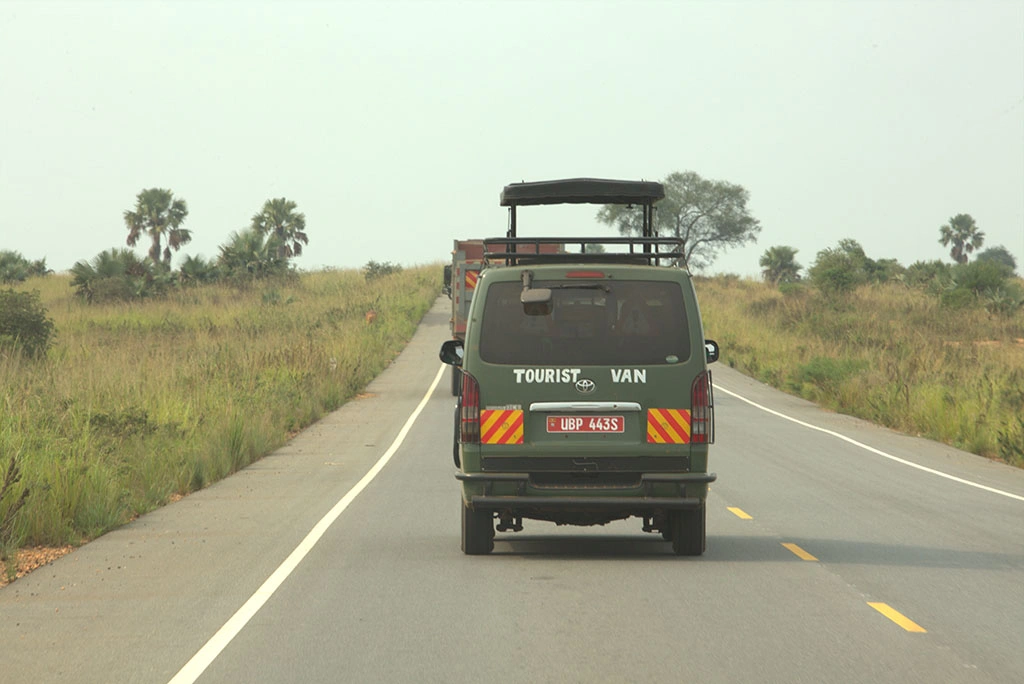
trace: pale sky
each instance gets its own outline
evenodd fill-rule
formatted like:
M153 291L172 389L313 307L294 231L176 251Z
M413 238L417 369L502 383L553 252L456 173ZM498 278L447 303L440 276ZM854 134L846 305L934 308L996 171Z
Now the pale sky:
M1021 0L905 1L324 2L186 1L61 2L0 0L0 249L11 249L60 271L126 241L123 213L143 188L167 187L188 203L193 240L178 253L214 257L231 232L244 228L269 197L288 197L305 213L310 241L299 267L359 268L372 259L410 266L446 260L453 239L503 235L508 215L497 201L505 183L579 176L658 180L677 170L740 184L750 192L749 208L763 226L757 244L723 253L708 271L756 276L760 254L773 245L790 245L806 268L819 250L856 238L871 258L895 258L902 263L950 257L938 242L939 226L958 213L972 214L990 246L1007 246L1024 273L1024 4ZM593 219L598 207L532 208L519 214L520 235L615 234Z

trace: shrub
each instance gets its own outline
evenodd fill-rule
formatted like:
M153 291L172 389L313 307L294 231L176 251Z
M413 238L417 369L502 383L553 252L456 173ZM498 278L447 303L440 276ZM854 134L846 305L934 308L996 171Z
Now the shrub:
M369 281L403 271L401 265L388 262L379 263L375 261L370 261L363 267L363 271L366 281Z
M20 543L18 536L16 524L19 512L27 501L31 490L19 484L22 478L18 460L16 456L12 456L5 470L0 470L0 559L5 565L5 575L8 580L12 580L16 570L17 547Z
M201 256L195 257L188 255L184 260L179 268L178 279L179 284L183 286L216 282L221 276L216 260L204 260Z
M156 272L151 261L140 259L132 250L115 248L100 253L91 262L81 261L75 263L71 269L72 277L71 286L75 288L77 294L90 302L117 301L126 301L162 294L173 284L174 276L168 272Z
M841 240L837 248L829 248L819 251L814 262L808 271L811 283L827 296L835 296L851 292L860 285L868 282L868 275L865 268L868 261L860 245L854 240Z
M998 261L990 260L983 260L955 266L953 270L953 279L957 288L963 288L979 294L998 289L1003 286L1012 275L1012 269Z
M953 308L962 308L980 303L991 315L1013 316L1020 309L1024 300L1024 292L1011 278L1013 272L1007 265L995 260L980 260L974 262L957 265L952 268L952 284L941 296L942 304Z
M0 250L0 283L6 284L23 281L32 276L44 276L53 272L46 267L45 259L33 262L26 260L19 252L8 250Z
M54 333L54 322L47 317L47 312L41 303L39 292L19 292L9 289L0 293L0 349L8 348L18 349L28 357L37 357L45 354L51 344Z
M907 285L925 290L935 294L952 285L951 266L937 260L927 262L919 261L914 263L905 270L904 281Z
M867 363L851 359L839 359L828 357L814 357L808 363L797 366L794 375L794 379L798 385L806 384L811 385L827 393L835 393L843 382L866 369Z
M1005 428L997 432L998 449L1000 457L1007 463L1020 467L1024 467L1024 418L1017 416L1015 421L1008 423Z

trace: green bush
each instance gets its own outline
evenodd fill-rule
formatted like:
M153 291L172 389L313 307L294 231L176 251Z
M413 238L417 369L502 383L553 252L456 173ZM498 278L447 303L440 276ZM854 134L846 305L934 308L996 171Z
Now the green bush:
M1004 429L998 431L997 436L998 448L1000 457L1009 464L1024 468L1024 418L1017 416L1015 421L1007 424Z
M1004 285L1013 273L1012 269L997 261L985 260L954 266L953 271L953 279L957 288L963 288L979 294L998 289Z
M994 260L981 260L954 266L951 270L952 283L941 295L942 305L952 308L965 308L980 303L990 314L1011 317L1024 306L1024 292L1012 279L1013 270L1005 264Z
M363 268L364 277L368 282L382 277L401 272L402 268L401 265L384 262L380 263L375 261L369 261Z
M811 359L808 363L799 365L793 375L798 388L803 385L810 385L828 393L835 393L841 384L851 377L863 371L867 365L864 361L849 359L841 359L819 356Z
M8 250L0 250L0 283L6 284L23 281L32 276L44 276L53 272L46 267L45 259L33 262L28 261L19 252Z
M47 317L47 312L41 303L39 292L19 292L9 289L0 292L0 350L9 349L17 349L27 356L35 358L44 355L51 344L54 334L54 322Z
M114 301L130 301L163 294L173 285L174 275L169 272L159 271L151 261L139 258L132 250L115 248L99 253L91 262L81 261L75 263L71 269L72 277L71 286L75 288L77 294L91 303Z
M952 284L951 266L938 260L916 262L907 268L904 277L904 281L907 285L927 291L933 294L937 294Z
M842 295L852 291L869 280L866 268L869 262L865 255L861 246L854 240L845 239L840 241L837 248L829 248L819 251L814 262L808 271L810 282L828 297Z

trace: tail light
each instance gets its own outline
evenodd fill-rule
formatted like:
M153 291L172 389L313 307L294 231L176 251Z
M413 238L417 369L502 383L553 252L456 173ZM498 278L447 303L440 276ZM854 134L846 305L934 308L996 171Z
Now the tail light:
M461 372L462 384L460 399L460 441L464 444L478 444L480 440L480 414L479 410L480 400L479 383L467 373Z
M691 388L691 444L710 444L714 442L714 410L711 372L705 369L693 382Z

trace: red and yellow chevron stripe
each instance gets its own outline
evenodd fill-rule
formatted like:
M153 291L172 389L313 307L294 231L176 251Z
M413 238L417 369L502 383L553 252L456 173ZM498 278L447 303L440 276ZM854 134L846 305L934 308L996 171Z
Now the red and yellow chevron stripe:
M465 286L467 290L472 290L476 287L480 272L476 270L467 270L465 273Z
M507 444L514 445L523 443L523 410L492 410L482 409L480 413L480 441L484 444Z
M650 408L647 414L647 442L661 444L686 444L690 442L690 411L686 409L658 409Z

